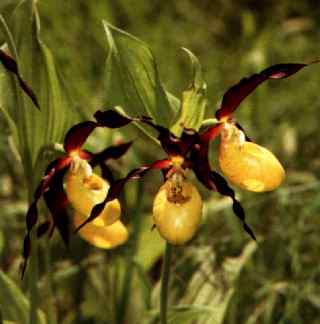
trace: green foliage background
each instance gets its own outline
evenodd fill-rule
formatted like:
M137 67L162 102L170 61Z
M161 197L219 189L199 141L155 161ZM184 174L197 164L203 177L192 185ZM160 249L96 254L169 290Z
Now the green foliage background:
M240 276L233 282L223 269L227 258L239 256L248 239L232 214L229 202L215 194L202 191L207 200L204 223L196 238L186 247L176 249L170 296L171 305L181 305L172 312L172 323L218 323L214 313L223 313L221 321L226 324L237 323L317 323L320 317L320 272L319 268L320 198L320 140L319 124L320 118L320 66L312 65L289 79L264 84L242 104L237 114L238 120L256 142L271 149L283 163L287 172L286 182L276 192L261 194L247 193L237 190L247 214L248 222L259 236L259 245L245 264ZM225 91L242 78L273 64L284 62L310 62L320 56L320 5L315 1L281 1L181 0L169 2L161 1L41 0L38 4L41 21L41 37L52 52L64 82L72 97L72 109L80 112L73 122L91 117L93 112L105 106L106 100L104 77L108 47L101 19L105 20L139 38L149 45L156 59L160 76L167 90L180 98L183 90L189 85L192 73L188 58L179 48L186 47L196 55L201 63L207 85L208 101L207 118L212 117ZM106 253L90 247L75 237L68 252L56 236L51 241L51 258L55 307L59 323L117 323L127 260L135 265L135 274L128 290L126 323L156 323L162 246L161 240L155 232L150 232L150 213L153 197L161 183L160 176L152 174L146 178L143 189L143 202L132 218L130 212L138 203L141 188L135 183L129 185L125 194L125 217L132 227L139 226L139 237L134 237L126 247ZM27 205L27 192L22 170L13 146L8 125L0 114L0 200L1 208L0 257L1 267L25 292L26 286L18 277L22 241L24 233L24 218ZM157 146L135 129L130 128L123 133L98 134L89 144L95 148L122 138L136 138L133 152L119 165L113 166L119 176L141 163L153 160L154 155L161 157ZM46 284L48 273L44 266L49 249L44 244L40 250L40 291L42 298L41 308L46 309ZM0 13L9 18L18 1L1 0ZM214 308L220 301L214 301L214 296L221 295L224 301L233 288L234 292L225 312ZM137 256L130 260L132 248L139 245ZM215 161L215 151L213 147L211 160ZM0 310L6 315L3 303ZM140 225L134 219L141 218Z

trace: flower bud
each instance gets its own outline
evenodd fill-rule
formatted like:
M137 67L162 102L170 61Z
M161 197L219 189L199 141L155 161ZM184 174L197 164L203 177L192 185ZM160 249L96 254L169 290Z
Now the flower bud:
M237 129L234 125L226 123L226 125L222 133L219 154L219 163L222 171L232 183L246 190L257 192L270 191L278 187L283 181L285 176L285 172L282 166L276 157L268 150L254 143L246 141L244 134L241 130Z
M111 225L105 226L98 226L94 224L94 222L87 224L82 228L78 232L80 236L91 244L99 248L108 249L114 248L125 243L128 238L128 230L119 219ZM88 218L78 213L75 213L73 220L75 227L79 226Z
M182 245L191 239L194 235L198 227L201 220L202 210L202 199L196 187L186 180L179 174L174 174L161 187L155 198L153 206L153 220L161 236L170 243L176 245Z
M82 172L83 168L76 168L77 172L70 171L66 174L65 181L65 189L68 199L75 210L79 213L83 215L89 216L94 206L100 203L105 199L110 186L103 178L93 173L88 176L86 172ZM119 219L121 211L120 203L116 198L106 204L104 209L92 223L97 226L103 226L112 224Z

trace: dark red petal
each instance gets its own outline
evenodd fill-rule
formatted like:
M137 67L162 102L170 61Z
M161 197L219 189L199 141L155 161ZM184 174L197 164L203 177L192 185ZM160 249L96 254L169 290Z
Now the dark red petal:
M15 74L18 74L18 69L16 61L10 56L2 50L0 48L0 60L4 67L9 71Z
M69 157L64 157L55 160L48 165L46 172L44 177L43 177L34 194L34 199L29 208L26 217L26 221L27 233L25 237L23 251L24 261L22 269L22 278L27 266L28 259L30 252L30 245L31 247L30 238L30 234L32 229L37 223L38 218L37 203L43 194L44 195L50 191L54 191L54 188L61 178L61 174L65 173L71 161ZM43 228L40 230L41 224L38 228L38 237L39 235L39 230L42 232Z
M98 125L98 124L92 121L87 121L75 125L68 131L65 137L64 142L64 148L67 153L69 153L72 151L76 150L80 150L80 149L88 137L92 132Z
M57 172L62 170L68 168L72 159L72 158L67 156L65 157L59 158L51 162L48 166L46 170L45 175L42 179L35 192L34 197L35 202L40 199L40 198L48 189L52 180L56 173Z
M166 169L170 167L171 167L172 163L173 162L169 159L164 159L162 160L158 160L149 165L150 167L150 169L156 169L161 170Z
M40 110L40 106L37 98L35 94L29 85L18 75L18 78L19 84L22 89L30 98L36 107Z
M27 231L30 232L33 227L37 222L38 216L37 206L36 203L38 202L34 201L30 206L27 213L26 218Z
M221 130L222 124L220 123L221 124L217 124L209 128L200 134L200 136L201 142L207 143L212 140L218 136Z
M246 232L255 240L256 240L253 232L250 228L245 221L245 214L243 209L241 205L235 197L235 194L233 190L228 184L226 180L219 174L211 170L210 165L208 159L208 143L206 143L194 148L194 149L191 153L190 159L192 163L192 168L198 179L207 189L218 192L223 195L227 196L231 198L233 202L233 209L234 213L241 221Z
M169 159L161 159L163 160L158 160L150 164L144 165L129 172L127 176L124 178L126 181L126 182L130 180L138 180L144 176L148 171L153 169L160 170L168 168L172 165L172 161Z
M159 160L147 165L142 166L133 170L128 173L126 177L117 180L112 183L108 192L107 196L103 202L94 206L88 219L74 231L77 232L84 226L98 217L98 216L104 208L107 203L119 197L126 183L131 180L138 180L142 178L149 170L155 169L159 169L159 170L170 167L172 162L167 159Z
M15 60L10 56L0 49L0 61L7 70L13 73L17 76L20 86L24 92L28 95L37 108L40 109L40 107L38 101L34 92L33 91L21 77L19 73L17 64Z
M48 175L47 173L42 179L35 192L34 197L36 203L44 193L49 188L50 182L56 171L56 170L54 167L48 171Z
M199 133L192 129L186 128L184 128L180 138L181 142L180 149L181 147L181 156L186 156L187 154L195 143L199 141Z
M63 169L56 173L56 174L51 182L49 190L44 193L44 198L49 209L51 213L54 225L56 226L60 234L66 245L68 245L71 231L69 216L68 217L67 207L69 203L63 187L63 180L66 170L67 169Z
M94 115L95 119L96 119L100 126L102 126L110 128L119 128L124 126L130 123L133 119L128 118L124 116L113 110L108 110L106 111L97 111Z
M75 229L75 233L77 232L84 226L90 222L97 218L104 208L106 204L110 201L119 197L126 182L128 181L126 176L126 178L121 179L117 180L112 183L108 192L107 196L103 202L94 206L89 217L86 219L87 220Z
M99 163L99 164L101 171L101 175L103 179L107 180L110 184L114 182L114 178L112 173L110 169L107 165L103 163Z
M138 120L150 126L159 132L158 139L159 140L161 145L165 152L169 155L178 155L183 156L183 154L185 150L185 146L181 139L176 136L170 132L170 130L162 126L154 124L150 118L145 116L144 116Z
M126 117L113 110L108 110L103 112L101 111L97 111L94 116L101 127L102 126L113 128L118 128L126 125L133 121L140 122L144 123L150 126L159 132L158 138L164 150L170 155L184 155L188 148L187 144L189 143L184 142L173 134L166 128L162 126L154 124L151 118L147 116L132 118Z
M26 260L29 257L31 249L31 241L30 236L31 235L27 234L24 239L23 248L23 256Z
M244 99L255 90L258 85L269 79L281 79L286 78L297 72L301 69L307 66L307 64L291 63L287 64L280 64L274 65L264 70L258 74L255 74L247 78L242 79L240 82L232 87L224 94L221 107L216 113L216 118L219 120L232 114Z
M24 260L22 264L21 271L21 278L23 279L26 269L31 250L31 242L30 235L29 233L25 236L23 244L23 256Z
M93 158L94 154L86 150L79 150L78 152L79 156L81 159L89 161Z
M253 232L249 226L247 224L245 220L245 213L239 201L235 198L235 194L234 190L230 187L229 186L226 180L219 174L217 172L211 171L209 175L210 181L212 181L215 187L216 191L217 191L221 194L227 196L231 198L233 202L233 211L236 216L241 220L244 230L248 233L253 240L257 240Z
M279 79L286 78L294 74L300 70L301 69L307 66L309 64L293 63L288 63L286 64L277 64L263 70L260 74L263 74L267 76L271 79Z
M158 139L160 142L162 147L167 154L171 156L185 156L191 147L195 140L195 136L197 136L196 132L190 129L184 129L183 134L182 132L181 138L179 138L170 132L170 130L162 126L154 124L151 118L144 116L138 119L156 130L159 132Z
M117 145L111 146L100 152L93 155L92 159L91 159L90 163L93 167L97 165L99 163L104 162L109 159L118 159L124 155L128 150L132 144L132 142L126 142L128 143L124 143Z
M187 151L185 143L180 139L172 134L167 130L165 130L159 134L158 138L160 142L162 147L167 154L171 156L184 156L186 151Z
M47 233L51 226L51 221L48 220L40 224L37 228L37 237L39 238L43 236L43 235Z

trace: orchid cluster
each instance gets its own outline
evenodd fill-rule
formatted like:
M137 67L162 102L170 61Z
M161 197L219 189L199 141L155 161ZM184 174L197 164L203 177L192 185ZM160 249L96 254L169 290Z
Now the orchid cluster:
M244 229L252 239L256 239L254 233L246 222L244 210L226 179L211 167L209 159L209 145L214 139L221 138L218 156L221 171L231 183L243 189L256 192L269 191L278 187L284 179L285 171L276 157L268 150L252 142L232 115L243 100L255 90L257 86L269 79L285 79L308 65L291 63L274 65L241 81L232 87L224 94L220 108L216 112L217 123L199 131L183 128L180 136L173 134L169 129L157 124L147 116L130 117L119 113L115 110L97 111L94 116L95 121L83 122L72 127L65 136L64 145L65 155L50 163L34 195L34 199L28 210L26 218L27 232L24 242L25 267L30 253L31 244L30 236L33 228L38 222L37 204L42 195L52 216L50 220L38 226L37 231L38 237L47 232L51 235L56 227L67 245L72 231L76 232L87 241L100 248L112 248L126 242L128 235L128 230L120 220L121 207L118 198L129 180L140 180L149 170L162 170L164 181L154 199L153 210L153 222L162 237L168 242L174 245L184 244L193 238L201 222L203 201L197 187L190 181L190 171L209 190L231 198L233 211L242 223ZM106 163L108 159L117 159L124 155L131 146L131 142L109 147L102 151L94 154L81 148L94 129L100 127L116 129L127 125L132 122L145 125L155 130L158 134L158 139L165 156L161 159L149 164L145 164L130 171L125 177L115 180L110 169ZM93 168L97 166L101 168L101 176L95 174Z
M106 162L110 159L118 159L126 153L132 142L111 146L97 153L90 152L81 148L88 137L99 125L91 120L74 125L67 133L64 140L65 155L58 158L50 163L43 177L34 194L34 199L29 208L26 217L27 233L24 240L23 256L25 260L22 271L24 275L31 248L31 231L38 222L38 215L37 204L42 195L52 217L38 226L36 231L38 238L48 232L50 237L56 227L67 246L73 229L82 224L90 214L93 207L104 200L110 187L114 180L112 173ZM96 247L108 249L115 247L125 242L128 237L127 229L120 220L121 209L119 201L115 199L104 207L94 220L79 232L80 236ZM101 170L101 176L94 174L93 170L97 165ZM69 213L73 214L72 221L70 221Z

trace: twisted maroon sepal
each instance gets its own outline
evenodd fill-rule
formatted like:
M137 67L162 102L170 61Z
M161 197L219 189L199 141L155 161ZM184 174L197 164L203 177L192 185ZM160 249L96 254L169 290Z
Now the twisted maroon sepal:
M12 57L2 50L0 48L0 61L6 69L8 71L16 75L18 81L21 88L29 97L37 108L40 110L40 106L38 102L37 98L35 94L31 88L22 78L19 72L17 63L16 62Z
M88 219L77 228L76 228L75 232L77 232L84 226L98 217L105 207L107 203L115 199L119 198L120 195L126 183L131 180L138 180L142 178L149 170L161 170L169 168L172 164L171 160L168 159L158 160L150 164L139 167L129 172L126 177L117 180L112 182L107 195L104 201L94 206Z
M262 83L267 80L272 79L283 79L288 77L294 74L303 68L310 64L292 63L287 64L277 64L270 67L257 74L255 74L247 78L242 79L239 83L233 86L224 94L222 102L220 109L216 113L216 118L220 120L231 115L238 107L243 100L249 95Z

